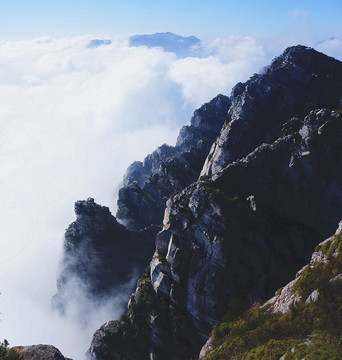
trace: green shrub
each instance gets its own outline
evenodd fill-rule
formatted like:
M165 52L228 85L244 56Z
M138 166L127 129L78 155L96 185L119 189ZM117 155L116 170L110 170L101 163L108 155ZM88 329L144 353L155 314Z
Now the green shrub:
M280 295L283 289L283 287L279 288L275 293L275 295Z
M4 341L0 343L0 360L18 360L22 359L21 355L17 352L14 350L9 348L9 342L5 339Z
M221 323L215 327L213 331L213 335L215 339L221 339L226 335L229 333L229 324L227 323Z

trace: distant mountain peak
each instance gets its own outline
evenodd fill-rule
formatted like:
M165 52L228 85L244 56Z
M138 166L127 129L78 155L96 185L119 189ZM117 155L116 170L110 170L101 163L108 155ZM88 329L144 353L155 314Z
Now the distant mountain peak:
M200 57L201 40L194 36L185 37L169 32L162 33L146 34L136 35L129 37L130 45L132 47L145 46L150 48L157 47L163 48L164 51L177 53L176 54L179 58L189 57Z

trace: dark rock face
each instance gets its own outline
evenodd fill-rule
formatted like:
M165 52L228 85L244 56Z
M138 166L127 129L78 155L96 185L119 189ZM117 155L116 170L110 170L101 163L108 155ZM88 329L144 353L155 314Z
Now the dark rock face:
M66 358L65 358L58 349L51 345L45 345L39 344L41 345L23 346L13 347L12 349L22 357L22 360L71 360Z
M184 126L180 131L177 141L176 147L164 145L146 157L143 163L135 161L127 170L123 182L124 187L119 192L117 218L125 224L130 229L141 229L152 224L161 224L165 207L166 200L172 195L197 180L211 145L217 136L226 118L226 114L230 104L230 99L222 95L218 95L213 100L194 112L190 126Z
M292 117L301 118L311 110L317 108L325 107L334 109L339 107L342 96L341 84L342 80L342 63L310 48L302 46L287 48L284 53L273 61L264 74L255 76L244 84L239 83L234 88L231 95L232 105L228 114L229 118L212 148L203 168L201 175L210 175L215 173L231 162L246 156L262 143L270 143L276 140L285 121Z
M70 295L65 293L66 284L73 279L79 281L87 290L89 295L102 296L110 294L113 289L117 289L126 284L134 273L140 273L148 263L153 246L153 237L156 230L150 229L139 232L131 232L118 223L107 207L97 205L91 197L84 201L76 201L75 206L76 221L71 224L65 232L64 253L60 266L60 271L57 282L58 294L54 300L56 305L63 305Z
M148 339L142 334L140 334L139 338L134 340L134 346L132 346L132 336L131 329L127 328L123 322L115 321L109 321L101 326L101 328L96 331L94 335L90 346L87 352L87 358L119 360L121 359L130 360L140 359L142 354L148 355L149 351Z

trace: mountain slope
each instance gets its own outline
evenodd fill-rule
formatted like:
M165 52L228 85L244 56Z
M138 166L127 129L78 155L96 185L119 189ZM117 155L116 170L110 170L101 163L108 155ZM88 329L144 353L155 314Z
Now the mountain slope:
M98 359L117 359L127 350L138 349L136 354L129 353L126 358L145 359L152 353L155 359L190 359L196 357L215 324L220 320L236 297L241 303L267 300L276 289L290 281L298 269L308 262L314 248L323 238L329 235L342 217L342 194L341 152L342 128L340 102L342 95L342 63L306 47L298 46L288 49L273 62L265 74L255 76L245 84L238 84L232 92L229 116L204 166L201 179L170 198L166 205L163 231L157 235L155 252L149 269L139 281L136 291L130 299L128 313L118 322L110 322L97 332L90 348L90 354ZM328 106L337 111L328 110L322 107ZM120 350L112 344L120 343Z

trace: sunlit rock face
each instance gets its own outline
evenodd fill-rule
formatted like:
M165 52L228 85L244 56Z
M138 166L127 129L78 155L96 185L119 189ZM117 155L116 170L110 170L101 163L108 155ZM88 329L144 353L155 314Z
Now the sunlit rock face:
M101 298L110 294L114 291L120 292L130 281L132 277L136 277L148 263L154 244L153 236L156 230L150 229L140 232L131 232L122 225L118 223L107 207L101 206L95 203L94 199L90 198L84 201L76 201L75 207L76 220L66 229L64 241L64 251L57 283L58 287L58 293L54 300L54 304L61 307L64 303L70 301L73 296L78 294L69 291L68 283L78 285L86 291L88 295Z
M130 229L141 229L152 224L161 224L163 217L166 201L171 196L198 179L204 161L214 140L218 135L223 124L227 117L227 112L231 103L228 97L219 95L193 113L190 126L184 126L180 131L175 148L164 144L151 154L147 156L143 162L134 162L127 170L123 180L123 188L119 190L117 218Z

